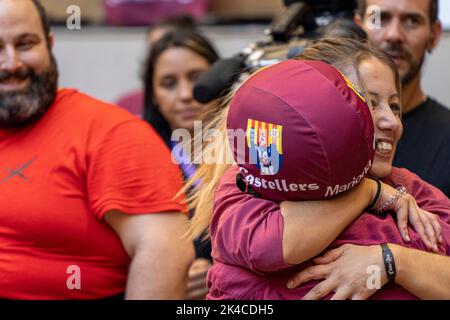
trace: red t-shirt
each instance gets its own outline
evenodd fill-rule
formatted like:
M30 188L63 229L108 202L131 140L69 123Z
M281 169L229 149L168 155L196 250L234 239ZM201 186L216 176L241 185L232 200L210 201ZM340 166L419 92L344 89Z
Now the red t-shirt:
M124 292L130 259L113 229L103 220L104 214L113 209L128 214L142 214L164 212L186 212L182 197L175 200L175 196L182 186L182 176L177 166L172 163L169 149L150 126L120 108L99 101L73 90L64 89L59 91L54 103L47 112L37 123L20 130L0 130L0 298L21 299L85 299L110 297Z

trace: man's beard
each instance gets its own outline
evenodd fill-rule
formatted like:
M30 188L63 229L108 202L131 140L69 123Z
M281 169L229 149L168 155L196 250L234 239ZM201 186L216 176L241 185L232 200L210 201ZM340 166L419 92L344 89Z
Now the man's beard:
M386 53L391 56L402 56L409 66L406 74L402 75L401 78L402 85L404 86L408 85L411 81L415 79L418 74L420 74L423 65L425 60L425 49L418 62L415 62L411 53L400 45L396 44L389 44L383 48Z
M417 63L410 62L410 66L407 73L401 78L402 86L404 86L408 85L411 81L415 79L418 74L420 74L423 65L425 60L425 55L422 55L419 62Z
M0 128L10 129L17 128L22 128L34 122L43 116L51 106L56 96L58 79L58 72L56 62L54 57L51 53L50 58L50 65L45 71L40 74L36 74L31 68L25 68L13 73L0 71L0 83L11 79L22 80L30 79L29 85L25 89L8 91L4 91L0 90Z

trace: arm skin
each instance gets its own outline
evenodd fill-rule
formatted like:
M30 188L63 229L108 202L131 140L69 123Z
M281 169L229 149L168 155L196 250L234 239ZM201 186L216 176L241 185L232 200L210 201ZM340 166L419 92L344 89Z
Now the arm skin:
M340 247L330 250L314 260L316 264L294 275L287 283L288 288L295 288L304 283L314 280L322 280L302 298L306 300L317 300L333 293L332 300L343 300L348 299L365 300L372 296L380 288L371 288L367 287L368 275L367 270L369 266L379 266L381 272L380 287L384 286L388 281L380 245L364 246L346 244ZM394 256L396 268L395 283L420 299L450 299L450 257L404 247L394 244L388 244Z
M422 299L450 299L450 257L435 254L408 248L393 244L388 244L394 256L396 267L396 283L419 298Z
M373 180L365 179L355 189L331 200L317 201L283 202L280 205L281 212L284 219L283 244L283 256L286 263L294 265L302 263L312 258L320 253L330 245L348 225L360 215L369 204L374 195L373 194L376 189L376 184Z
M195 256L193 244L185 235L187 231L188 218L180 213L165 213L134 215L127 215L117 211L111 211L106 214L105 219L118 234L126 251L131 259L126 289L125 299L184 299L185 293L188 269Z

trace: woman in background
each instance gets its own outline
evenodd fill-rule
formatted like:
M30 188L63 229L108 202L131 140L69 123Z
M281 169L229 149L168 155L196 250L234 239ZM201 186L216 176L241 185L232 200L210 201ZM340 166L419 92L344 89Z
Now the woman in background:
M178 141L171 141L172 132L178 129L193 130L195 121L200 121L205 113L212 106L202 104L196 101L193 96L193 86L195 82L218 58L217 52L208 40L200 34L192 31L170 32L157 41L150 50L144 74L145 98L145 110L144 119L152 125L167 145L173 149ZM195 241L196 251L196 259L190 269L186 295L186 299L203 299L207 292L205 281L207 271L211 268L210 242L203 243L199 238ZM177 159L186 180L196 173L196 166L192 163L192 159L184 158Z
M191 16L185 15L171 17L162 20L150 27L146 36L146 48L152 48L162 37L168 33L178 31L196 31L197 27L195 21ZM144 93L142 88L123 94L117 99L116 104L122 107L140 118L143 118L144 108Z

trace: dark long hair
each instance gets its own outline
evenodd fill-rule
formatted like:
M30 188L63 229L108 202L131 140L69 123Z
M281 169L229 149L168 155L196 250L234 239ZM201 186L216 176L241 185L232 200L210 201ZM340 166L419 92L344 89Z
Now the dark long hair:
M149 122L169 146L171 135L171 130L169 125L161 113L158 106L155 101L153 89L153 77L155 70L157 60L163 52L171 48L178 47L189 49L206 59L210 64L214 63L219 57L215 49L209 41L203 36L197 32L193 31L175 31L167 34L152 47L148 55L143 77L145 93L144 108L144 119Z

